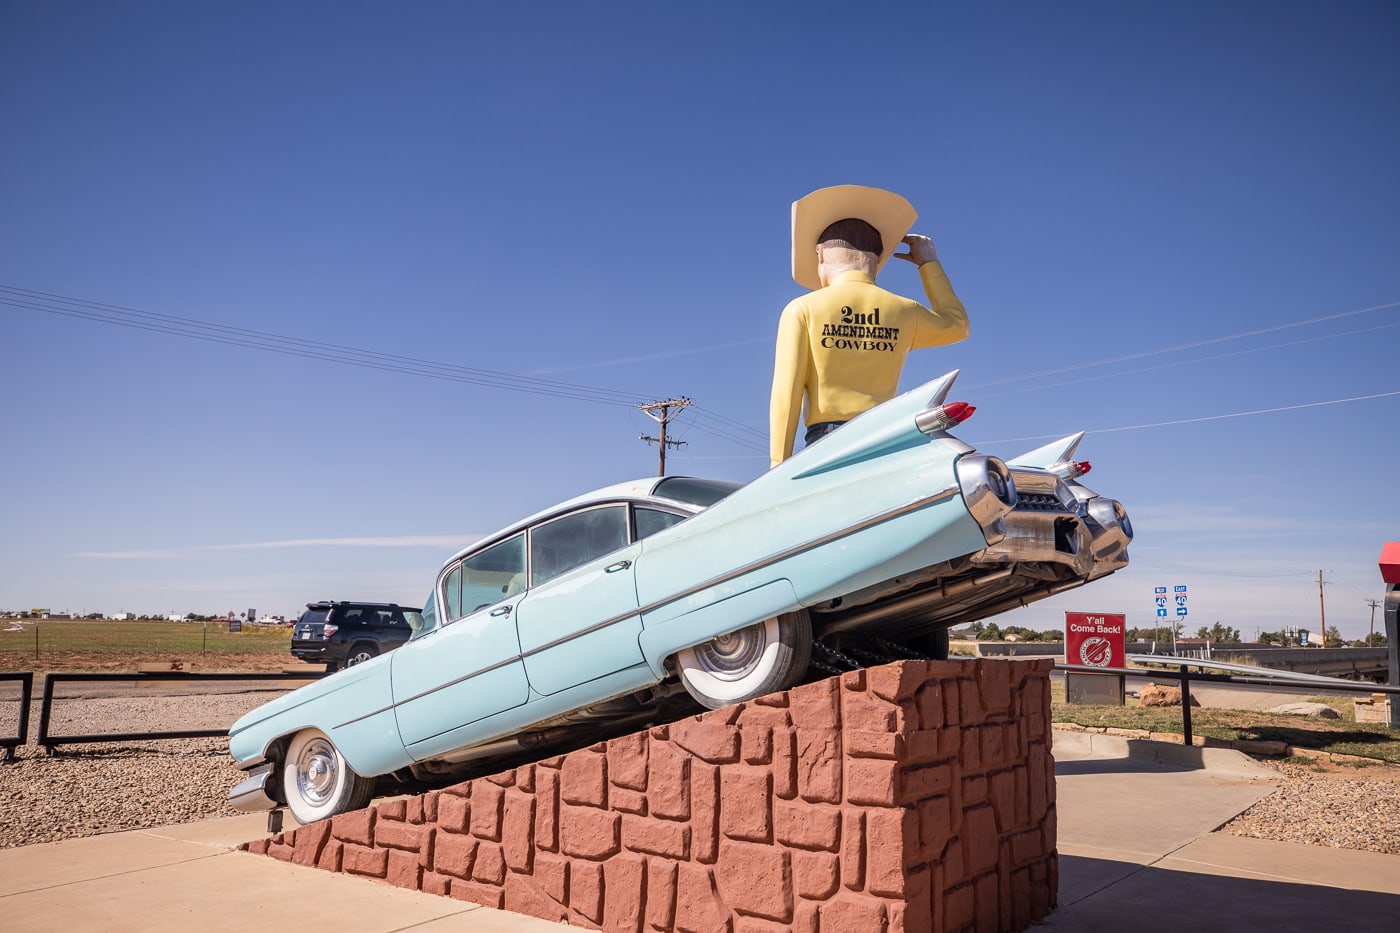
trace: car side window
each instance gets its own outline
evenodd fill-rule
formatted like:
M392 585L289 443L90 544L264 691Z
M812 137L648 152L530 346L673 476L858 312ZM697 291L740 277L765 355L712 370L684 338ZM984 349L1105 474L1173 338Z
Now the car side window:
M453 567L445 579L443 587L444 601L444 617L447 621L461 617L461 587L462 565L459 563Z
M626 546L629 542L627 506L621 504L585 510L561 517L535 527L530 532L531 585L536 586L567 571Z
M635 540L642 540L673 525L685 520L688 516L646 507L636 506L634 510Z
M524 534L520 534L490 547L467 558L452 568L444 580L443 589L445 616L447 621L455 620L517 594L524 588L525 570Z

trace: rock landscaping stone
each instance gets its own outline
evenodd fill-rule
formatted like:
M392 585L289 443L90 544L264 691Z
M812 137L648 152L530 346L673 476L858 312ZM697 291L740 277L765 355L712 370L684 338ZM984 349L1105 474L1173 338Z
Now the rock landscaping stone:
M1295 715L1319 718L1334 719L1342 718L1340 713L1332 707L1326 704L1314 702L1298 702L1279 705L1264 711L1270 713Z

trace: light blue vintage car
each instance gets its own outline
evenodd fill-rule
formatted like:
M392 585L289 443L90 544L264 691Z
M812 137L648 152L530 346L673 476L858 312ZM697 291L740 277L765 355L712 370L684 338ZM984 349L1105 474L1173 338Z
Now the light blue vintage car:
M1080 434L1006 462L979 453L947 433L972 407L946 401L955 372L873 409L746 485L679 477L644 479L593 492L522 520L463 550L444 565L424 606L422 626L403 647L280 697L242 717L230 732L230 752L250 777L231 791L231 803L246 810L286 805L303 824L367 804L379 775L422 783L459 779L706 707L718 707L789 687L810 675L908 656L947 657L947 627L989 616L1074 587L1127 565L1131 529L1123 508L1075 481L1088 465L1071 459Z

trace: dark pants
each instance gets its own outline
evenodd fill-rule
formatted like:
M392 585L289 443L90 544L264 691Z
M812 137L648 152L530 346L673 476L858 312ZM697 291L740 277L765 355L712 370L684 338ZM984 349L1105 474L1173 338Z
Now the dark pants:
M811 445L817 440L834 431L846 422L842 421L831 421L818 423L808 426L805 436L805 445Z

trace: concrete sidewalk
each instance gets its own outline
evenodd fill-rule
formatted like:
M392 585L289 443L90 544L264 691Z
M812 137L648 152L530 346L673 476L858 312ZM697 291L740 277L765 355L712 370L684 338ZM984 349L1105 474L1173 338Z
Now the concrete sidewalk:
M100 931L118 933L170 930L238 931L304 928L380 933L410 929L430 933L471 930L481 933L541 933L571 928L456 900L399 889L385 884L291 864L235 850L240 843L265 835L266 814L252 814L173 827L127 832L0 851L0 926L9 931Z
M1043 928L1088 933L1129 930L1134 933L1281 930L1391 933L1400 927L1400 856L1254 839L1212 832L1274 789L1276 775L1239 752L1056 731L1055 744L1060 879L1058 905Z
M1274 774L1240 753L1056 731L1055 740L1060 868L1059 907L1042 926L1063 931L1212 931L1299 930L1394 931L1400 923L1400 856L1263 841L1211 832L1274 788ZM379 933L402 930L537 933L569 927L235 851L237 844L263 835L265 816L258 814L157 829L120 833L0 851L0 917L6 930L144 931L171 930L241 931L297 923Z

